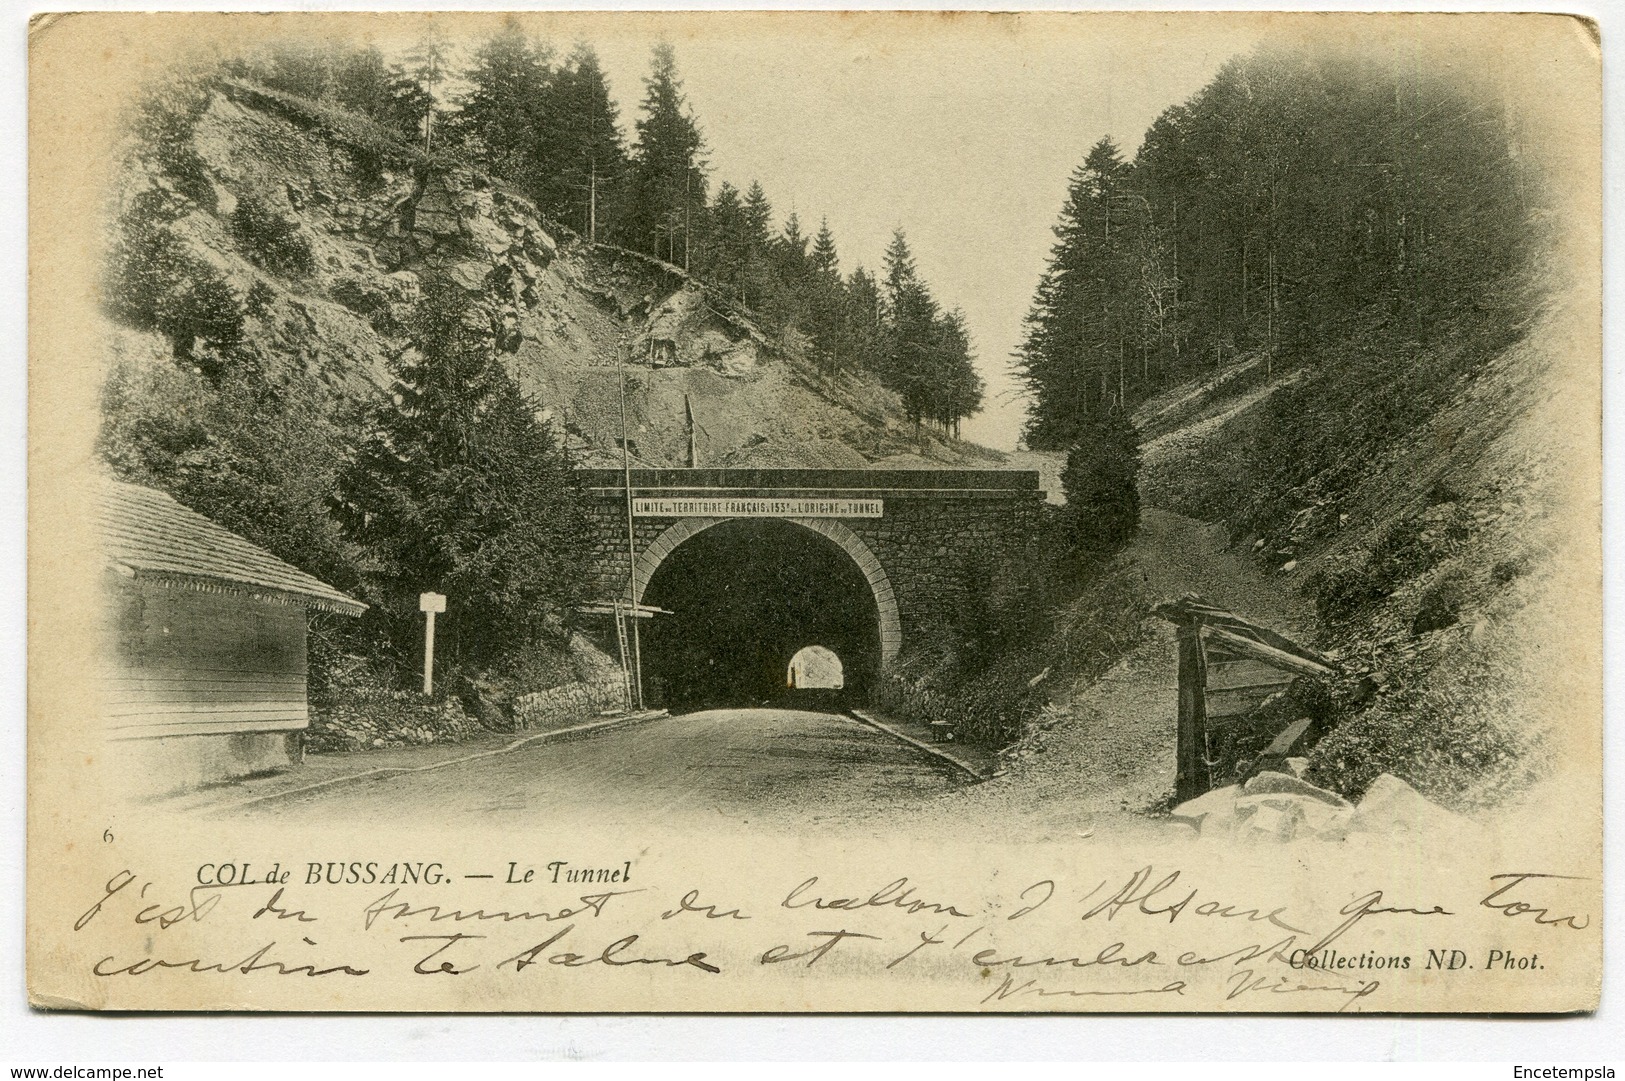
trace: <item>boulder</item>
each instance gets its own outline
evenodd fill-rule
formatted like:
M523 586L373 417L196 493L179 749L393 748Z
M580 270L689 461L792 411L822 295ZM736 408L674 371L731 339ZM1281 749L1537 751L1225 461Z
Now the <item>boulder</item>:
M558 250L557 242L544 230L537 228L527 230L524 236L524 245L526 253L533 261L543 266L547 265L556 257Z
M1204 832L1214 829L1223 830L1234 820L1236 799L1240 792L1240 786L1233 785L1213 790L1176 806L1170 813L1170 818L1195 826Z
M1284 767L1283 771L1301 779L1305 776L1309 767L1309 759L1305 757L1289 757L1284 760Z
M455 194L438 178L432 178L416 201L413 208L413 232L435 238L457 236L462 230L458 204Z
M1283 842L1291 840L1297 835L1302 813L1294 800L1281 797L1269 798L1244 798L1236 800L1235 809L1236 831L1238 839L1251 842Z
M480 292L484 290L489 269L486 265L470 260L461 260L451 264L448 268L449 276L456 285L468 292Z
M492 257L504 255L515 246L515 238L497 222L484 215L472 215L467 218L466 223L474 245Z
M416 304L421 295L421 284L418 275L411 271L403 270L386 275L384 279L384 285L389 294L391 301L397 303Z
M1344 801L1340 806L1300 793L1274 792L1254 795L1244 795L1235 802L1236 834L1239 839L1256 842L1284 842L1298 839L1339 840L1345 836L1354 813L1353 807Z
M1265 771L1256 775L1244 784L1234 806L1236 837L1253 842L1282 842L1306 838L1337 841L1346 835L1354 815L1354 806L1337 794L1311 784L1290 772ZM1306 760L1298 760L1306 767Z
M1352 809L1352 805L1336 793L1317 787L1289 773L1266 771L1258 774L1247 782L1243 788L1243 793L1248 796L1280 794L1300 796L1316 800L1341 809Z
M1426 799L1410 785L1394 775L1383 773L1374 780L1356 808L1350 828L1359 832L1384 833L1412 832L1417 833L1454 832L1473 828L1470 821Z

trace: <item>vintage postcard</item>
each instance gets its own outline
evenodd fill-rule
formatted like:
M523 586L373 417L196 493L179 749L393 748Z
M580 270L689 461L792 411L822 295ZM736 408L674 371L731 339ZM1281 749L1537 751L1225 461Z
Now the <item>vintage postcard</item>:
M28 991L36 1007L97 1010L306 1011L1571 1012L1595 1009L1602 980L1600 59L1593 23L1544 14L651 12L58 14L36 18L30 44Z

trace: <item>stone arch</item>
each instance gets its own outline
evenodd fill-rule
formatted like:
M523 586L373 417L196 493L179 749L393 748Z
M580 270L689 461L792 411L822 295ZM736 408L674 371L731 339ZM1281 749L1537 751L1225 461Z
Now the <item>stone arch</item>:
M839 521L821 518L786 517L781 519L822 535L836 544L856 563L870 586L878 610L881 664L889 664L899 652L902 641L900 614L895 594L886 571L867 544L848 527ZM668 556L686 541L705 530L724 523L741 519L728 517L694 517L680 519L665 530L637 556L636 600L641 603L645 591L655 572Z

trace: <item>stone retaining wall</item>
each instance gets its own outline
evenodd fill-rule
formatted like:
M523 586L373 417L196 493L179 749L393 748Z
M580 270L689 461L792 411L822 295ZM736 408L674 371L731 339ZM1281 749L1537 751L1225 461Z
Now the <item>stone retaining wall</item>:
M305 733L305 747L315 753L361 750L438 743L457 743L485 730L477 721L467 715L457 698L426 700L415 692L393 689L368 682L362 682L329 692L322 701L310 703L310 724Z
M533 729L553 727L564 721L591 716L625 706L625 688L623 679L618 670L614 675L588 681L577 681L521 696L514 701L513 713L516 726L521 729Z

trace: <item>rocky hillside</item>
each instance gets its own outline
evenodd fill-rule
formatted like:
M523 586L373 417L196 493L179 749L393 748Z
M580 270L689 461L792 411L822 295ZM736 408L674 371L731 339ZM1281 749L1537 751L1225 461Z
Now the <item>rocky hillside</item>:
M1582 418L1594 403L1594 372L1577 371L1576 327L1584 327L1583 305L1554 287L1532 316L1507 334L1488 339L1466 328L1456 341L1435 350L1383 350L1366 363L1358 334L1333 345L1348 362L1266 376L1256 357L1148 400L1135 414L1143 445L1142 497L1147 505L1225 524L1232 551L1312 606L1314 626L1292 627L1341 662L1344 670L1327 703L1323 738L1308 750L1316 782L1355 797L1381 772L1397 773L1430 796L1462 809L1498 804L1542 780L1562 776L1564 762L1595 750L1571 745L1555 722L1571 700L1564 683L1589 650L1596 612L1586 579L1595 559L1595 490L1585 473L1558 465L1596 460ZM1207 599L1246 612L1246 600L1226 596L1217 579ZM1570 683L1575 709L1595 691ZM1402 385L1413 373L1427 382L1417 391Z
M146 291L123 313L115 301L110 356L137 364L166 363L172 350L185 364L208 368L208 341L230 341L235 356L252 355L270 377L303 372L344 400L360 400L390 387L392 358L405 348L404 330L426 275L446 276L468 292L479 318L489 319L520 387L563 429L582 464L620 464L620 363L629 365L628 424L635 463L685 465L688 453L687 409L692 409L700 464L729 466L861 466L902 456L928 463L996 462L993 452L944 440L905 421L894 396L863 375L827 376L808 360L800 343L763 334L750 317L677 268L640 254L589 243L566 228L540 219L527 201L472 169L407 148L360 118L237 80L221 79L199 88L187 106L169 110L135 146L117 194L114 269Z

